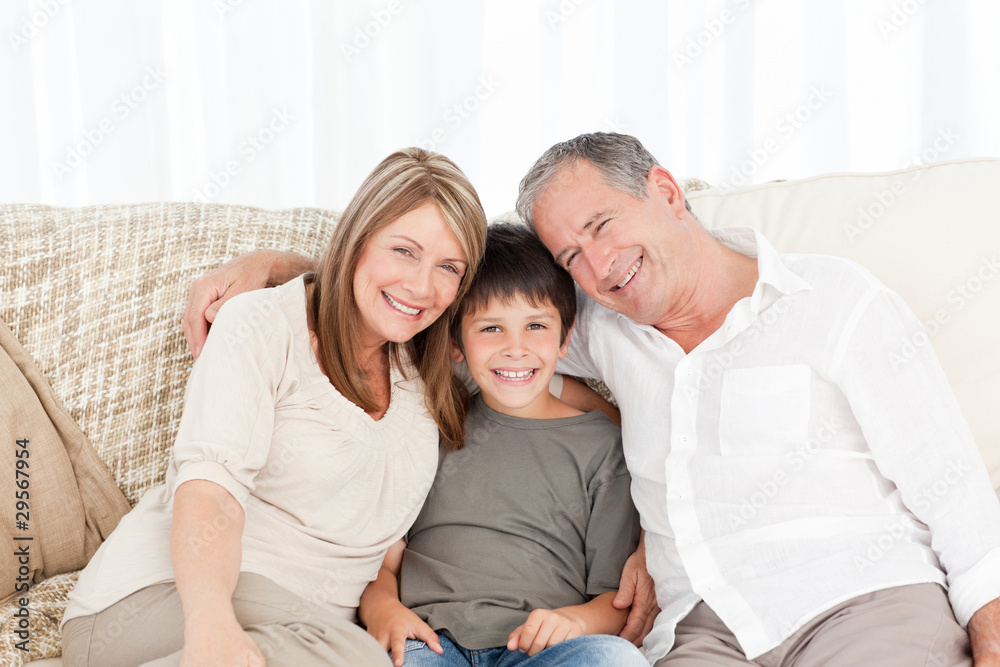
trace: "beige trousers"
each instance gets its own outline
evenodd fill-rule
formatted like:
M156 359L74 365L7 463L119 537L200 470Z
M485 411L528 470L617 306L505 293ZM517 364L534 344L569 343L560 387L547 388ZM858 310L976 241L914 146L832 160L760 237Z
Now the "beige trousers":
M967 633L956 621L944 590L938 584L917 584L878 591L857 597L824 612L801 628L777 647L751 661L747 660L736 638L704 602L699 603L677 626L675 645L669 654L656 663L654 667L733 667L751 665L766 667L919 667L972 667L971 651Z
M238 620L263 654L269 667L305 667L311 665L327 665L345 667L392 665L386 652L367 632L355 624L294 595L265 577L241 572L233 597L233 605ZM144 588L97 614L70 620L63 629L63 662L66 667L121 667L143 665L162 667L178 665L182 654L184 630L182 606L174 584L169 582Z

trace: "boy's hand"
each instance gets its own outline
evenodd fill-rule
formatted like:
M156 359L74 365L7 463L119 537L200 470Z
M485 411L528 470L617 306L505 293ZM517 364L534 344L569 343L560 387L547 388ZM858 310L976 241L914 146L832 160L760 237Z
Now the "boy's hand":
M533 657L542 650L563 641L587 634L584 622L579 618L563 609L552 610L544 609L536 609L530 613L526 622L517 628L511 633L507 646L508 650L520 650Z
M415 614L400 603L391 609L385 608L371 614L367 628L369 633L387 650L391 650L394 667L401 667L404 663L405 639L417 639L426 643L429 648L439 654L443 654L443 649L435 632Z

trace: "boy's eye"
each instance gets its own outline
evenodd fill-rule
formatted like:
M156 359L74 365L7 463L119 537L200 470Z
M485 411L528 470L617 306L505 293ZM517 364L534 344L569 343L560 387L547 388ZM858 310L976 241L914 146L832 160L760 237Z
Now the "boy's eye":
M542 330L546 328L545 324L539 323L530 323L527 328L530 330Z

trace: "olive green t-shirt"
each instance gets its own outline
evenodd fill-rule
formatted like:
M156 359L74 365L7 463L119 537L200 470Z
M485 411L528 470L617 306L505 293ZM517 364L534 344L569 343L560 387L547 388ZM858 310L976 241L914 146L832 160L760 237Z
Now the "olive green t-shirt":
M617 590L624 562L636 547L640 524L630 496L630 479L622 453L620 428L599 411L568 418L536 420L513 417L491 410L477 395L468 416L465 448L442 455L430 495L409 534L400 575L400 600L438 632L443 632L464 648L476 650L506 645L509 633L524 622L531 610L580 604L601 593Z

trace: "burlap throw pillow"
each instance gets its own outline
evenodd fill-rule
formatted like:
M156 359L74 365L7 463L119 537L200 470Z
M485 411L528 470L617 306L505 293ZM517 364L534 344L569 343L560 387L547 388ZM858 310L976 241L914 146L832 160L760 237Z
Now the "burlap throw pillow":
M0 521L12 547L0 551L0 598L30 599L29 586L51 576L82 568L130 507L105 466L8 327L0 321L0 469Z

